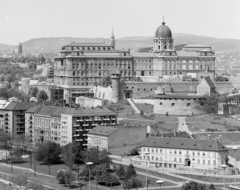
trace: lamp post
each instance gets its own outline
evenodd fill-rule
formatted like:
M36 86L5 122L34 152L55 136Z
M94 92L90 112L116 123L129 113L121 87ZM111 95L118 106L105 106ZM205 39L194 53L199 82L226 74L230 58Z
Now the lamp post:
M151 153L147 152L144 152L144 153L146 156L146 186L147 190L148 190L148 169L147 171L148 163L148 155Z
M47 161L48 159L47 163L48 161L49 175L51 175L51 169L50 165L49 152L49 147L47 144L47 153L48 157ZM40 133L41 133L41 137L40 137L42 144L44 141L44 135L45 131L43 130L41 130Z
M232 148L235 152L235 167L234 165L235 169L235 187L237 187L237 175L236 177L237 173L237 171L236 158L237 160L236 156L237 158L236 154L238 153L236 153L238 149L238 147L234 147Z
M88 165L89 169L89 190L90 190L90 177L91 179L90 172L90 166L94 164L91 162L87 162L86 165Z
M165 182L161 180L157 180L156 183L160 185L160 190L161 190L161 185Z
M8 155L7 154L9 154L10 145L9 147L9 145L10 141L7 141L6 147L6 164L8 164Z
M223 177L224 188L225 190L225 170L227 167L227 165L221 165L221 166L224 170L224 179Z

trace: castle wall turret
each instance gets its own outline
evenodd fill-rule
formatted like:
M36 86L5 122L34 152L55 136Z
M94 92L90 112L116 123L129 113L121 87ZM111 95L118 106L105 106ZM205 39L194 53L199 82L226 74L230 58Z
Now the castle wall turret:
M113 103L117 103L119 101L120 97L120 82L121 74L119 73L115 72L111 74L112 84L112 101Z

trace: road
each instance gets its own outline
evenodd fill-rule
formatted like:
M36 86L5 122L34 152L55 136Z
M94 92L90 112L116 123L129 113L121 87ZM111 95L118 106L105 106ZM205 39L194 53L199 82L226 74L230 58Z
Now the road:
M178 127L178 131L182 131L183 132L184 131L188 133L188 134L192 134L192 133L189 129L186 123L185 117L178 117L179 123Z

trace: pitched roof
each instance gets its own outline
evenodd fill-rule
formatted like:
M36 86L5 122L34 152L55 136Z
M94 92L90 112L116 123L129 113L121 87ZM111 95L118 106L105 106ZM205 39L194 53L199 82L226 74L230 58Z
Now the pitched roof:
M57 109L52 112L51 115L51 116L60 117L62 113L63 113L69 108L63 107L57 107Z
M104 136L108 136L114 132L114 131L118 130L117 128L102 126L98 126L94 128L88 132L88 134L95 135Z
M162 133L157 134L158 137L168 137L183 138L191 138L191 137L188 133L184 131L185 132L176 132L178 131L174 132Z
M161 148L180 149L192 150L205 151L228 151L228 149L218 141L216 140L202 140L190 139L176 138L156 137L150 137L146 139L146 141L140 146L143 147L152 147Z
M204 77L205 80L209 86L209 87L214 88L215 88L215 86L210 77Z
M105 107L88 108L85 108L82 107L78 108L69 108L63 113L65 114L74 115L72 116L77 115L104 115L108 114L115 115L117 114L113 112L112 111Z
M36 105L36 102L11 102L3 109L11 111L16 110L27 110L32 107Z
M43 105L36 105L27 110L26 111L25 113L32 113L32 114L38 111Z
M43 106L34 114L49 116L59 107L53 106Z
M198 52L194 52L182 51L178 51L177 54L179 57L186 57L184 56L189 57L198 57L199 55L199 53Z
M88 43L84 42L86 43L74 43L68 44L62 47L112 47L112 45L111 44L99 43Z
M205 47L211 47L211 46L204 44L188 44L183 47L202 47L200 48Z

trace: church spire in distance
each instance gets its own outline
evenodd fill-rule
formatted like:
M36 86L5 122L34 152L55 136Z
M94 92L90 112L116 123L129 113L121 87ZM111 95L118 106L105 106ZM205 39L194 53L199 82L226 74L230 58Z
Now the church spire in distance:
M113 27L112 25L112 31L111 40L111 44L115 50L115 39Z

